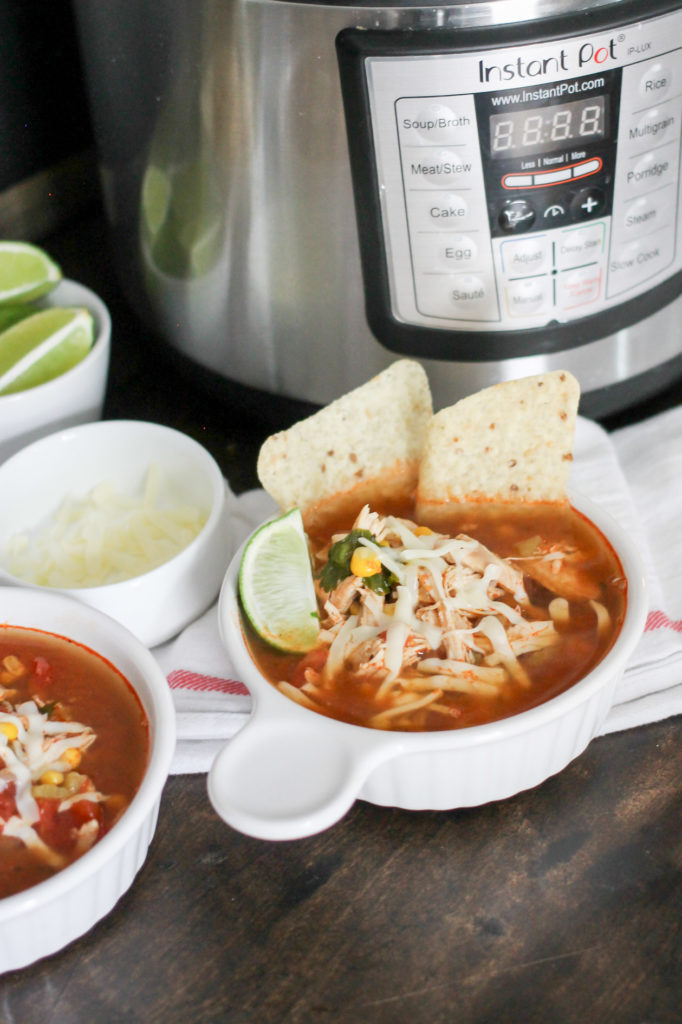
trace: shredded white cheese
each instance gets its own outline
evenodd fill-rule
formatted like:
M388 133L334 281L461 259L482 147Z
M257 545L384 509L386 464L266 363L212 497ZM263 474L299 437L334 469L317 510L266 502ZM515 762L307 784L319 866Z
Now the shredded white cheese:
M142 495L126 495L117 492L112 483L105 481L93 488L85 498L67 497L48 521L29 531L16 534L9 539L4 560L9 571L18 578L39 585L72 588L106 585L139 576L174 557L198 535L208 519L208 513L199 507L163 498L164 482L159 467L149 466Z

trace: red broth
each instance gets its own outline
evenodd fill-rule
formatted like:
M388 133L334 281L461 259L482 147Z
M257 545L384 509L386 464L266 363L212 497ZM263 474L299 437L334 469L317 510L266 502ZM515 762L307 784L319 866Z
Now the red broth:
M11 895L47 879L79 857L111 829L130 803L141 782L148 761L149 727L145 712L130 684L112 664L90 649L71 640L37 630L10 626L0 628L0 730L5 730L0 738L0 898ZM45 762L37 767L34 756L29 800L21 787L14 757L27 761L25 732L15 736L18 722L50 731L46 743L56 739L62 746L51 746ZM90 731L71 734L75 727L68 723L79 723ZM22 708L31 710L31 717L22 716ZM18 803L17 791L25 794Z
M508 507L483 507L452 510L436 524L438 532L454 536L466 533L503 559L510 559L519 570L532 606L525 616L534 622L551 620L549 605L558 594L546 585L547 568L553 563L552 549L571 552L570 559L579 593L568 601L569 616L567 622L553 621L556 636L550 646L518 656L519 678L509 678L495 687L467 684L464 670L462 690L445 690L435 698L421 688L425 685L419 662L434 655L433 649L419 650L405 674L412 677L404 685L416 687L415 701L424 700L428 704L403 713L396 709L400 701L411 702L400 686L382 685L386 673L366 671L359 673L346 662L330 679L324 675L330 654L325 643L305 656L282 654L265 645L245 626L252 657L270 682L295 700L321 713L354 724L407 731L425 731L461 728L503 719L540 704L568 689L598 664L611 647L623 622L628 591L622 567L610 543L588 519L569 506L527 506L513 514ZM318 571L326 560L331 536L310 538ZM318 591L322 626L330 625L323 603L329 595ZM335 523L331 535L344 535L353 523ZM499 600L518 609L514 596L502 593ZM533 563L544 580L540 583L527 574ZM532 555L537 551L550 552L542 563ZM384 610L394 601L392 594L385 598ZM414 519L411 510L401 510L399 514ZM374 643L376 648L388 634L382 634ZM450 677L438 676L450 687ZM600 623L597 608L605 609ZM524 563L522 552L531 553ZM475 625L475 615L467 623Z

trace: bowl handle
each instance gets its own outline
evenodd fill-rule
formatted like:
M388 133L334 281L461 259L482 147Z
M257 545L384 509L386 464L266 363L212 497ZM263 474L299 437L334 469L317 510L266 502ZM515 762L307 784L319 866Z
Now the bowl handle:
M208 795L215 810L225 822L247 835L268 840L291 840L315 834L337 822L351 807L368 775L376 766L400 751L400 741L397 735L394 741L383 732L379 744L374 730L359 730L349 739L346 727L339 730L337 723L322 716L281 713L275 716L258 706L247 724L218 754L208 774Z

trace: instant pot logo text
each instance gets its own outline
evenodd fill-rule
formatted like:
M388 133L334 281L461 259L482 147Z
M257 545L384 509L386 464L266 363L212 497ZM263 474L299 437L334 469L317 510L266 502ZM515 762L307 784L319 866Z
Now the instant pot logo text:
M590 42L580 44L574 54L563 48L553 55L548 57L530 58L519 56L512 62L503 64L486 64L483 60L479 60L479 80L483 83L491 83L515 81L552 75L563 71L568 72L600 67L616 57L616 41L612 38L604 45L596 45Z

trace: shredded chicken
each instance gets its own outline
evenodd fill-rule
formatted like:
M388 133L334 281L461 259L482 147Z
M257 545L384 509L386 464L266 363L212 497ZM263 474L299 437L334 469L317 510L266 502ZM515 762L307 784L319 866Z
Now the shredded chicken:
M380 514L364 506L352 527L371 533L358 537L358 546L370 549L375 566L378 561L388 585L375 587L378 574L368 579L348 572L328 593L318 585L322 615L320 641L328 649L327 659L304 671L301 690L283 682L280 688L308 706L324 700L336 675L348 670L372 696L377 711L368 723L378 728L400 728L407 714L458 716L457 708L447 702L447 694L472 693L492 698L512 685L530 686L523 658L558 643L560 628L570 616L569 600L578 593L582 601L592 601L593 612L603 630L604 612L594 601L593 585L586 586L573 549L541 548L542 538L532 538L529 553L504 559L464 532L454 537L426 529L407 519ZM525 583L529 576L556 595L549 612L534 607ZM321 566L329 555L329 547L317 552L317 564ZM332 538L332 543L346 540L345 534Z

